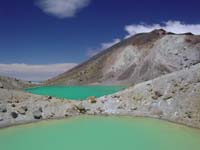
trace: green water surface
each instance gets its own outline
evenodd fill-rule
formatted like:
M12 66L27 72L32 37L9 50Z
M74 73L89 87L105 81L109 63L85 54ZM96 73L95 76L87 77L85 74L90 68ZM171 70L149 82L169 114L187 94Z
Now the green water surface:
M121 90L125 88L125 86L45 86L43 87L38 87L25 89L26 92L29 92L33 94L43 95L56 97L59 98L77 100L82 100L86 99L91 96L100 97L105 95L112 94Z
M85 116L81 117L78 117L65 120L51 121L46 121L38 123L32 124L13 127L0 130L0 149L3 150L200 150L200 131L198 130L175 124L163 121L156 120L143 118L117 117L92 117Z

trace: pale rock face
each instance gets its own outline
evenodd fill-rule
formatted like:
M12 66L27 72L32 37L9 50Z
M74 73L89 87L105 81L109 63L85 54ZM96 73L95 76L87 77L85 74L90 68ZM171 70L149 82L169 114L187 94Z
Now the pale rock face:
M189 46L189 44L185 42L186 35L181 36L177 35L167 35L160 40L155 43L154 51L157 53L155 60L155 61L165 65L169 67L172 70L176 70L183 69L183 68L191 66L193 64L200 62L200 49L199 49L194 46Z
M111 67L109 71L108 69L108 72L117 72L123 70L128 67L135 63L136 64L138 63L141 56L141 54L136 47L130 45L130 46L125 47L119 55L115 58L115 62L114 63Z
M124 114L138 116L154 117L179 123L185 124L189 126L196 127L200 128L200 63L191 67L162 76L146 82L140 83L125 90L112 95L100 98L100 101L106 101L107 99L106 105L102 104L102 109L108 110L106 109L112 110L112 114Z

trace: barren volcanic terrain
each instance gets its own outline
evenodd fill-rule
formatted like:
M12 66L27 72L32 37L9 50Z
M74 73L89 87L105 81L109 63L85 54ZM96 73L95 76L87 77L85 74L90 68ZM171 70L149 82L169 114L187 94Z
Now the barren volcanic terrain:
M200 128L200 40L200 36L194 35L188 33L179 35L167 32L163 30L156 30L149 33L142 33L129 38L115 45L76 67L50 80L46 81L44 85L88 85L92 84L113 85L127 85L129 88L111 95L96 98L91 94L92 97L88 97L86 101L74 101L57 99L51 96L42 96L30 94L18 90L23 88L33 86L31 84L15 79L2 77L0 81L0 126L3 127L30 122L39 121L45 119L54 119L85 114L90 115L123 115L149 117L162 119L194 127Z

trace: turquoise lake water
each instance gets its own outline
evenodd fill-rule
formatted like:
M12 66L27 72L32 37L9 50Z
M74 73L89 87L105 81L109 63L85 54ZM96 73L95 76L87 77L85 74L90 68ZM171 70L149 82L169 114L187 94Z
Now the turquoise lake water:
M141 118L121 117L94 117L82 116L84 117L69 118L71 119L52 121L46 121L38 123L18 126L4 129L0 129L0 149L3 150L200 150L200 130L194 129L179 125L163 121L156 120L152 119Z
M26 92L29 92L33 94L43 95L56 97L59 98L77 100L82 100L86 99L91 96L100 97L105 95L112 94L126 88L125 86L46 86L42 87L38 87L25 89Z

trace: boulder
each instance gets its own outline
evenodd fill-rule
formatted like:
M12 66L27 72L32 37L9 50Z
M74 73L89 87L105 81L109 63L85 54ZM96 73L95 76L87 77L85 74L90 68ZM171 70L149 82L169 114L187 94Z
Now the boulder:
M185 112L186 116L190 119L192 118L192 112Z
M101 113L105 111L106 110L104 110L100 107L98 107L97 110L98 113Z
M42 117L42 112L38 110L37 110L33 112L33 115L34 119L41 119Z
M48 96L47 99L47 100L51 100L52 98L52 96Z
M0 82L0 88L4 88L3 84Z
M161 109L157 108L153 108L152 113L154 115L160 117L163 115L163 111Z
M18 117L18 114L15 112L11 112L12 119L13 117L14 119Z
M164 100L168 100L174 97L170 95L165 95L163 99Z
M94 96L90 97L89 98L88 96L87 101L92 104L97 102L96 97Z
M73 106L75 107L75 111L76 109L79 113L84 114L87 112L86 108L85 108L81 105L76 106L78 105Z
M15 104L11 104L12 107L16 107L16 105Z
M41 119L42 117L42 113L43 111L41 107L39 109L34 111L33 114L34 119Z
M152 98L152 99L156 100L163 95L161 93L160 91L155 91L154 93L153 91Z
M21 107L16 111L20 114L25 115L28 110L27 106L23 106Z
M131 111L135 111L139 108L136 107L133 107L132 106Z
M5 105L0 105L0 112L5 113L7 112L7 109Z

